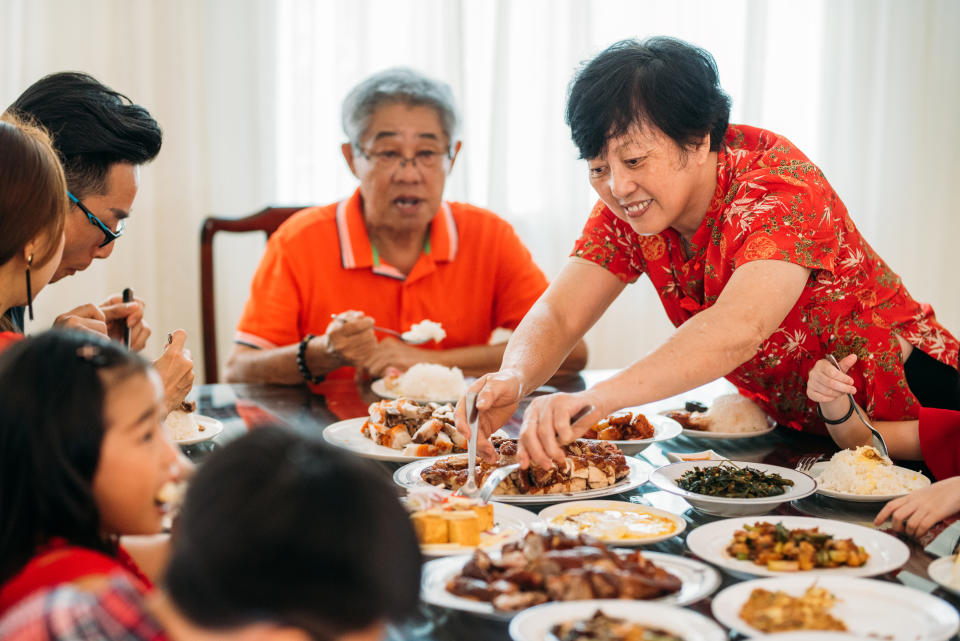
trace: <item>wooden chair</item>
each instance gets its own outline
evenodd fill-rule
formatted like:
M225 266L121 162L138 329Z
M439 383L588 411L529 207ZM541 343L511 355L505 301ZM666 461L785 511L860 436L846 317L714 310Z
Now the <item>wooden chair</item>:
M268 239L290 215L305 207L268 207L247 217L233 219L229 218L206 217L201 230L200 247L201 303L205 383L217 383L219 379L217 353L214 283L213 246L214 235L219 232L245 233L250 232L264 232Z

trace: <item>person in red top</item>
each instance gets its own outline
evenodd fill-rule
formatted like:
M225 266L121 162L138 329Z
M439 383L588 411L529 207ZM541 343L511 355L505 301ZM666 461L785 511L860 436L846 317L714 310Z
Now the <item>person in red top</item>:
M0 618L0 637L6 641L161 641L210 641L216 639L271 641L377 641L385 637L386 623L402 621L416 612L419 592L421 556L414 530L392 484L375 469L350 454L273 426L264 426L213 452L191 482L172 544L171 560L157 589L144 596L124 574L107 577L93 589L83 590L71 585L41 591Z
M588 161L590 182L600 197L564 270L513 335L499 373L477 383L482 430L486 436L513 412L517 400L552 374L564 350L580 337L628 284L647 273L677 331L664 345L609 379L584 392L541 397L533 401L525 414L519 459L545 465L563 456L557 442L567 442L610 411L662 399L724 376L780 423L795 429L825 433L824 425L804 393L807 371L826 353L858 355L859 399L877 422L915 419L920 406L904 381L903 359L916 348L942 363L948 377L957 373L958 340L938 323L930 307L914 301L900 280L864 240L822 172L784 136L745 125L728 125L729 99L719 86L716 66L710 53L673 38L617 42L588 63L573 80L566 117L582 157ZM568 418L590 404L595 408L573 429Z
M923 460L938 481L930 486L889 502L875 519L878 525L891 518L894 530L920 537L941 520L960 511L960 393L960 386L955 385L951 392L940 397L939 404L950 407L920 407L918 420L896 423L878 422L874 425L884 438L890 457L897 459ZM807 384L807 396L817 404L823 417L834 416L838 419L825 418L830 434L838 445L846 449L871 444L871 433L856 414L847 394L856 394L855 379L848 374L857 356L851 355L839 361L839 369L825 359L818 361L810 372ZM928 397L929 393L914 380L909 387L921 398ZM909 359L922 358L922 353L915 349Z
M162 381L147 361L104 336L77 330L53 330L15 343L0 355L0 509L0 613L37 591L64 583L80 584L121 569L144 592L152 583L118 542L119 535L151 535L159 533L166 508L158 498L162 486L178 477L176 449L163 430L161 419L166 412ZM141 546L140 551L161 558L166 541L156 541L153 550Z
M343 104L343 125L349 141L341 146L344 158L361 185L349 199L328 206L305 209L286 221L270 239L251 286L251 294L237 328L236 343L225 369L229 382L313 383L337 369L340 377L358 368L379 376L391 367L403 370L418 362L437 363L475 374L496 370L505 345L488 345L494 329L514 329L547 286L547 280L509 224L490 212L471 205L442 201L445 182L462 145L456 138L457 116L450 87L407 69L391 69L367 78L349 93ZM416 347L385 335L378 341L374 325L402 333L423 319L441 323L447 335L442 341ZM567 368L580 370L586 361L586 347L580 341L571 347Z
M4 314L13 307L28 306L32 318L32 298L50 281L59 263L64 247L64 228L68 204L64 172L47 132L11 114L0 115L0 351L23 337Z

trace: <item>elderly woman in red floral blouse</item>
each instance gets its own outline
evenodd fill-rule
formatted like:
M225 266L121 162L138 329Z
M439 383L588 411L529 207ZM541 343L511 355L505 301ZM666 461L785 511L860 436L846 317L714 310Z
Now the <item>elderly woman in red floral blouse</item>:
M845 417L824 415L805 395L806 373L826 354L859 356L848 373L857 380L857 400L876 422L916 420L919 404L905 382L911 371L926 381L912 388L956 390L959 342L938 323L930 306L913 300L899 278L865 241L822 172L785 137L754 127L728 124L730 100L719 86L716 64L709 53L678 40L663 37L614 44L587 64L573 80L566 118L600 199L590 214L569 262L511 337L499 371L476 382L481 434L484 438L508 419L522 397L550 377L569 351L627 285L645 274L652 280L676 332L660 347L609 379L583 392L537 397L525 412L519 460L543 465L564 458L560 447L610 411L670 397L724 375L782 425L824 433L824 422ZM569 418L588 405L595 409L573 426ZM481 453L491 458L492 446L482 437Z

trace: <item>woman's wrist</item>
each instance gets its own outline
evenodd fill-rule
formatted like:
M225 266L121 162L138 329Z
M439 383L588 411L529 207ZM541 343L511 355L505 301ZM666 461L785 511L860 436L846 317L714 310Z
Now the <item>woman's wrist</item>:
M851 398L845 396L831 401L817 404L817 411L820 418L828 425L838 425L846 422L854 414L854 406Z

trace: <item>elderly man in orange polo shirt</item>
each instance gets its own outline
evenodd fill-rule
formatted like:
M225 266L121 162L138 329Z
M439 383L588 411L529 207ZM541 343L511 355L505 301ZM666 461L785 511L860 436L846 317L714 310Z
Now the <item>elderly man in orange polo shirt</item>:
M237 329L236 342L226 367L226 378L232 382L315 383L334 370L341 376L360 369L378 377L391 367L402 371L421 361L459 367L469 375L498 370L505 343L489 344L494 329L514 329L547 286L547 280L509 224L491 212L467 204L442 201L444 183L462 146L457 137L458 116L450 87L406 68L377 73L357 85L343 101L343 129L350 141L342 145L343 156L361 185L351 197L338 203L302 210L285 222L271 238L251 285L251 295ZM441 342L414 347L377 331L374 325L400 332L425 319L441 323L447 335ZM586 362L586 347L581 341L566 358L565 369L578 371Z

